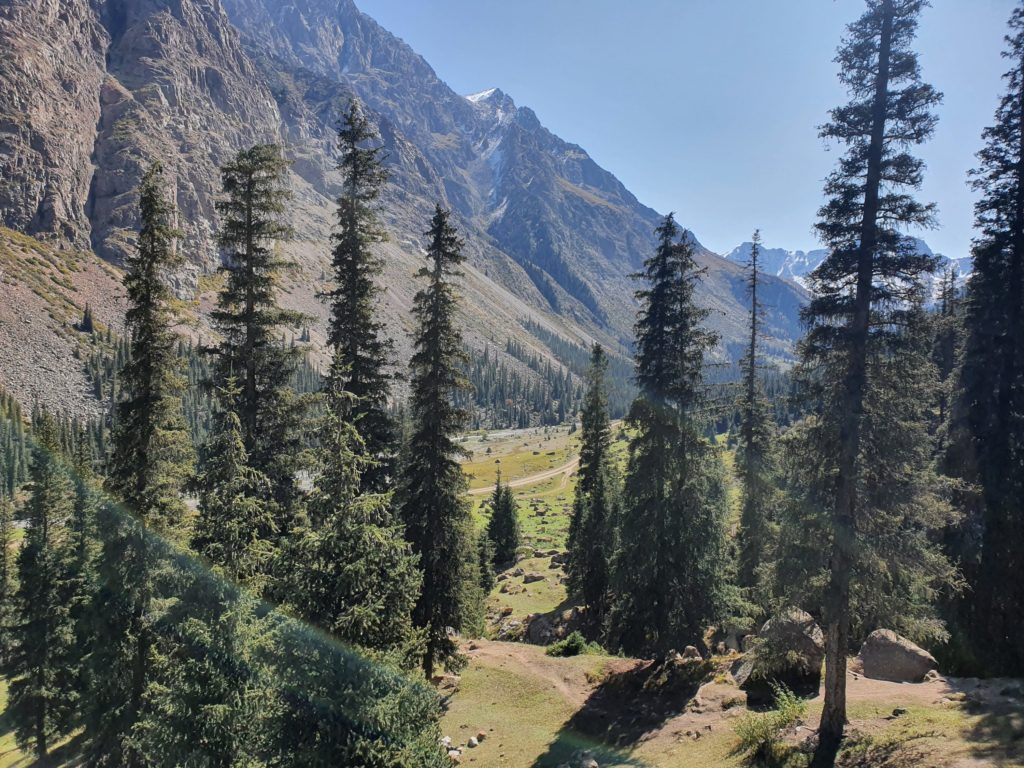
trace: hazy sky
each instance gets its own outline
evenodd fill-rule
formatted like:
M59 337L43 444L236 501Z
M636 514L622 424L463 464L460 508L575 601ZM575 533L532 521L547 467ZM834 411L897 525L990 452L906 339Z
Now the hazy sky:
M523 106L530 106L551 131L587 150L597 162L617 175L640 200L663 213L672 210L711 249L723 253L746 239L759 226L768 246L802 250L818 246L812 227L821 199L822 182L838 156L836 146L827 152L815 129L844 98L832 59L846 23L861 15L864 0L402 0L356 0L358 6L416 49L457 92L466 94L498 86ZM945 94L937 135L920 153L928 161L924 197L939 204L940 230L922 235L935 250L954 257L966 254L972 237L973 195L965 183L984 127L990 123L1002 86L1002 40L1014 0L937 0L924 12L918 43L924 77Z

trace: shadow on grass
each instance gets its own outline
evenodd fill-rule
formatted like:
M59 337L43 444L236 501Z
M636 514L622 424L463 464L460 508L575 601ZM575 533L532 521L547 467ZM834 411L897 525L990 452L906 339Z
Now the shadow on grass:
M1008 681L997 696L988 697L982 704L968 699L966 710L980 718L965 732L964 737L970 744L972 755L988 765L999 767L1016 768L1024 764L1024 688L1019 681L1012 684Z
M58 743L50 751L46 758L39 759L30 753L22 750L17 745L12 724L8 713L5 709L0 715L0 765L4 768L58 768L79 764L84 744L80 733Z
M669 720L684 712L693 700L702 684L708 680L714 668L710 662L677 660L660 663L645 663L626 671L615 673L606 678L593 692L584 704L561 728L556 739L544 754L534 762L533 768L554 768L571 759L576 752L585 751L601 766L645 766L643 762L630 758L629 753L647 735L657 731Z

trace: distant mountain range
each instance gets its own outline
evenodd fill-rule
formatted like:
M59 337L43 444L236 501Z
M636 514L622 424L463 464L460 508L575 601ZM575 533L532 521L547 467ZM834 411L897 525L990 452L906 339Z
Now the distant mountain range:
M760 257L763 271L767 274L779 277L805 287L808 275L821 264L828 254L827 248L808 251L794 251L777 248L762 247ZM972 269L971 257L950 258L940 254L935 254L924 240L914 238L918 253L937 256L940 262L940 271L951 267L955 269L961 281L969 275ZM744 265L749 263L752 243L748 241L741 244L728 253L725 258L734 263Z
M382 247L387 293L382 313L406 360L410 305L430 214L436 201L451 208L467 247L462 324L470 348L502 350L509 336L554 360L552 336L583 347L599 340L616 356L629 356L636 313L634 273L653 247L659 217L579 147L547 131L536 114L495 87L466 97L448 87L419 54L345 0L0 0L0 222L12 232L40 238L71 264L71 250L116 267L134 247L138 182L149 164L160 159L178 208L187 263L175 277L177 291L190 309L189 333L209 337L208 312L216 288L218 168L239 149L257 142L282 143L292 164L289 183L295 198L289 212L296 238L283 246L299 267L286 283L282 301L317 318L311 329L311 347L323 345L325 310L316 297L329 275L328 251L340 178L335 168L335 126L341 105L352 95L362 100L386 147L391 178L384 203L391 241ZM698 245L697 260L707 270L699 292L727 354L743 336L746 314L743 269ZM766 328L771 352L785 358L800 330L797 312L806 295L799 286L780 278L765 285L776 297ZM36 352L22 344L0 347L0 382L26 402L51 394L24 383L18 374L32 367ZM67 270L68 301L80 311L87 296L99 320L118 324L117 295ZM68 316L52 316L26 292L26 305L10 323L27 322L40 343L65 326ZM28 284L38 260L9 256L22 266L12 279ZM85 383L72 399L88 398Z

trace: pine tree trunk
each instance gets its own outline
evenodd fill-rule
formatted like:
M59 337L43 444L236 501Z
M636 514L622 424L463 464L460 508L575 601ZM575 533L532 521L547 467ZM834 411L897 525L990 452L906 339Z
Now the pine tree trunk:
M832 767L844 734L846 719L846 671L850 616L850 580L856 541L857 484L861 421L863 415L875 250L877 246L877 223L888 94L893 16L891 0L885 0L879 47L879 63L873 107L872 130L869 149L854 309L850 327L850 346L844 388L839 438L840 450L829 585L826 596L826 667L824 704L819 729L819 744L811 768Z

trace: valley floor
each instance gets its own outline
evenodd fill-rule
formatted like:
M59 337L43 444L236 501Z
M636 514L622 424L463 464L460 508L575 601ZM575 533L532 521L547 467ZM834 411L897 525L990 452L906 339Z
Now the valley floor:
M628 766L660 768L703 768L744 765L732 727L746 710L745 699L728 674L729 659L718 659L719 669L693 696L677 698L653 713L643 696L608 695L608 691L621 691L621 677L644 672L645 662L590 654L566 659L548 657L541 646L476 640L467 646L471 664L458 681L449 682L449 708L442 726L455 745L466 745L468 738L483 730L488 736L478 747L463 751L463 764L505 768L556 768L581 749L590 750L602 768ZM918 684L901 684L867 679L851 673L848 680L851 742L842 764L851 767L964 768L1024 766L1024 690L1018 682L1003 680L946 679ZM811 701L806 723L790 736L794 743L809 736L820 712L821 696Z

